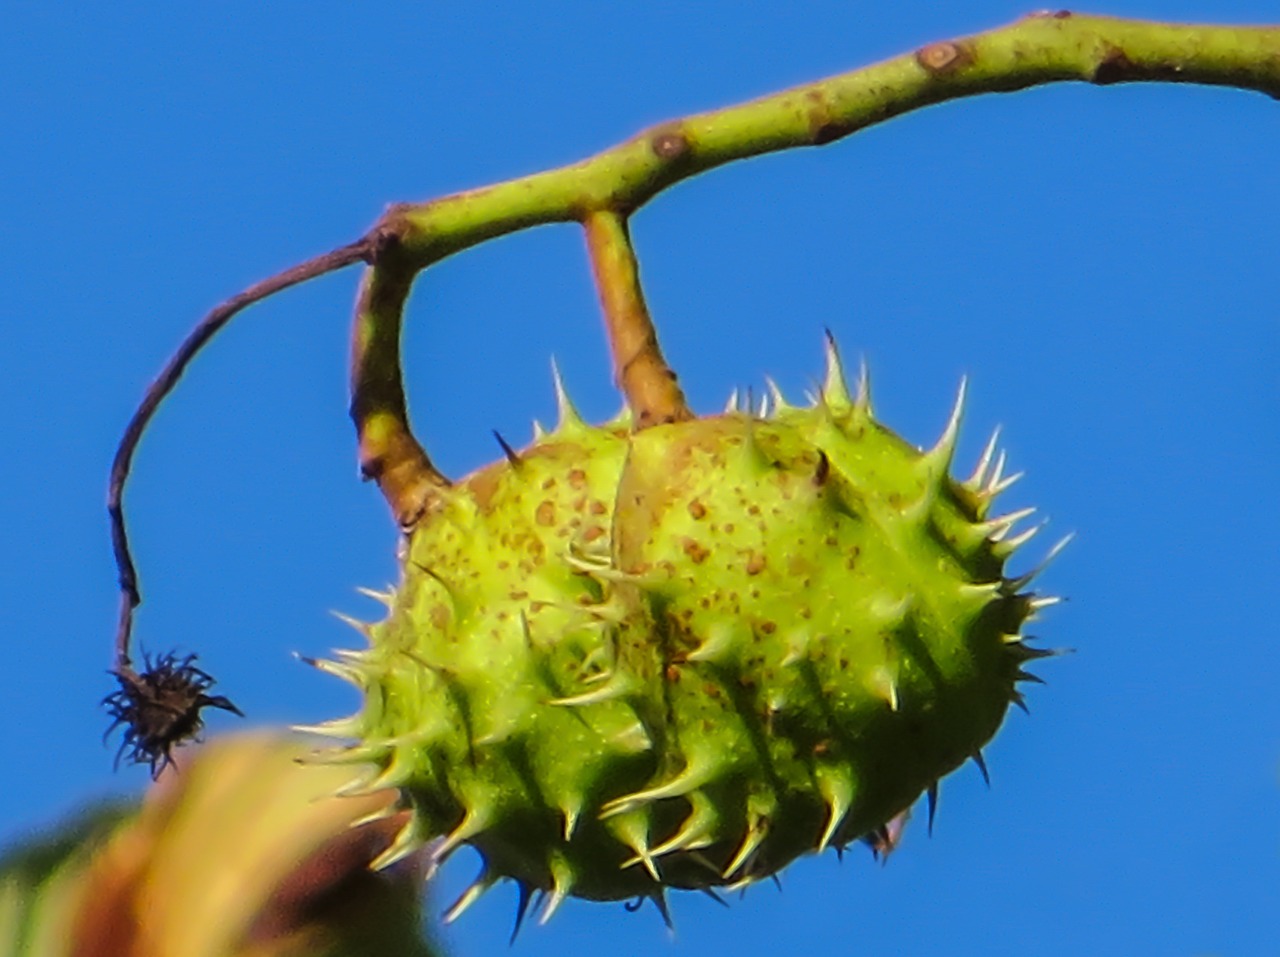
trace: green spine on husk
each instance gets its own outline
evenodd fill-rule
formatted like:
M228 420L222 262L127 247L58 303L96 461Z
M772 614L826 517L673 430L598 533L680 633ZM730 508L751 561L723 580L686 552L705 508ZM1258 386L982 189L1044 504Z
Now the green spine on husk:
M789 407L775 388L758 411L731 404L723 415L631 431L625 419L597 428L582 422L557 379L561 418L556 430L441 492L407 540L401 587L385 598L391 615L365 630L371 647L318 665L355 683L366 697L358 715L315 729L359 741L337 757L370 765L350 790L401 787L416 815L383 863L435 839L440 860L465 843L481 852L485 869L449 916L454 916L501 877L520 882L522 909L532 891L545 896L544 921L568 895L605 900L650 897L663 906L663 889L737 887L774 874L798 855L876 835L928 791L932 810L937 780L971 757L996 733L1029 659L1046 654L1023 643L1022 625L1049 600L1024 590L1031 576L1005 577L1005 561L1036 529L1010 534L1030 510L991 519L991 502L1011 481L990 444L973 476L961 482L950 477L964 388L939 443L922 453L874 420L865 377L851 397L832 344L825 384L809 408Z

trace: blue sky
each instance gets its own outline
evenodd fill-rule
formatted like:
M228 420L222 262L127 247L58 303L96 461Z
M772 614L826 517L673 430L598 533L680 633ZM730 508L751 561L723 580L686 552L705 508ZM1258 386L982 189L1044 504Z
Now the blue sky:
M1079 533L1043 583L1070 598L1040 623L1044 643L1078 651L1039 668L1051 684L1030 689L1031 718L1015 712L987 753L992 790L971 767L946 780L933 839L916 825L886 868L860 853L807 859L726 910L693 894L674 899L675 937L652 914L575 901L516 945L528 957L607 945L618 954L1079 954L1260 955L1278 952L1280 701L1275 609L1280 465L1280 276L1274 254L1280 110L1265 96L1219 89L1075 84L937 106L829 146L743 163L682 184L639 213L633 225L651 306L692 403L706 412L767 374L797 396L820 372L823 327L871 365L881 418L919 444L936 437L962 374L971 382L962 461L1000 424L1013 466L1028 473L1008 501L1041 506L1056 534ZM425 198L576 160L659 120L731 103L1013 19L1026 3L742 3L334 4L312 0L185 10L31 4L7 11L0 51L1 302L0 626L6 638L0 751L11 771L0 797L0 842L16 838L96 795L141 788L140 770L114 772L101 736L116 594L103 505L106 468L127 416L168 353L206 308L258 278L358 236L390 201ZM145 598L138 629L144 645L193 649L255 723L310 722L353 710L352 692L293 659L357 641L328 611L376 615L353 588L393 581L395 533L376 490L357 481L344 384L353 269L287 293L246 313L197 362L142 446L128 500ZM548 366L554 353L583 412L602 419L617 409L580 237L566 225L506 238L443 263L420 280L409 316L407 374L418 429L444 471L457 476L495 457L491 428L517 441L554 409ZM447 933L456 955L505 951L515 890L499 887ZM1114 3L1107 12L1153 18L1255 22L1276 17L1273 3ZM442 904L470 878L476 863L460 854L441 879Z

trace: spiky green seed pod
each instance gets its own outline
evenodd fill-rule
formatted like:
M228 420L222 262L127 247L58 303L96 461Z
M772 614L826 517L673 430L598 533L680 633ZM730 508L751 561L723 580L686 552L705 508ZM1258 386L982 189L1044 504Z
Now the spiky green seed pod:
M883 828L991 739L1017 694L1022 664L1040 654L1023 644L1022 625L1045 600L1023 591L1028 579L1005 577L1006 559L1029 534L1009 537L1020 514L989 518L992 500L1008 483L987 453L973 478L957 482L949 474L959 423L960 401L938 445L923 453L875 421L864 385L850 397L832 347L826 384L811 408L789 407L778 394L761 414L733 407L723 415L631 432L624 421L598 428L583 423L561 392L561 422L553 432L445 490L411 534L387 620L367 628L371 647L319 665L357 684L366 698L359 714L323 729L360 741L342 756L375 768L352 789L399 786L416 812L387 860L434 839L439 860L464 843L480 851L485 868L454 914L501 877L520 883L522 909L534 891L545 895L544 920L568 894L602 901L650 896L662 906L664 889L738 886L773 874L799 855L886 833Z

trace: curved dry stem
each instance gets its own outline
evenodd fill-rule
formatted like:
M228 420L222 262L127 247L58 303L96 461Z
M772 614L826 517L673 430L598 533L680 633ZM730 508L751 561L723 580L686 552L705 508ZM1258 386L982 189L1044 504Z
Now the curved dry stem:
M118 445L110 471L107 501L114 557L117 565L121 597L115 641L114 672L131 676L131 642L133 611L141 602L138 578L129 545L123 506L123 495L136 449L143 433L163 400L175 387L192 359L235 315L248 306L294 285L370 258L377 240L373 233L357 241L297 265L253 285L225 301L209 312L187 336L149 387L129 422Z

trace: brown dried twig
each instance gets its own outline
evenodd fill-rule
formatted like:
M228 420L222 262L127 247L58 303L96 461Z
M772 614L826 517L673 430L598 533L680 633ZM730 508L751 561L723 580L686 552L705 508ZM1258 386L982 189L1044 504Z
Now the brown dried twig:
M157 765L182 738L192 736L199 728L198 713L189 721L173 723L170 734L150 735L131 718L151 706L161 711L171 707L167 701L152 700L154 688L163 686L169 698L174 695L172 675L157 683L150 667L140 676L132 667L131 642L134 609L142 602L137 572L131 556L123 508L123 494L139 439L165 397L173 390L192 359L235 315L247 307L282 290L358 262L371 262L378 242L377 230L357 241L298 264L253 285L215 307L190 332L149 387L124 431L110 469L107 500L113 551L119 574L120 599L112 673L118 678L122 689L105 699L109 705L122 695L131 702L131 710L119 713L120 721L130 722L129 734L138 733L137 738L126 738L132 760ZM236 711L228 699L202 694L213 682L204 672L189 668L197 680L190 689L192 702ZM157 660L172 661L169 655Z

